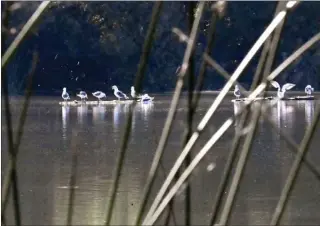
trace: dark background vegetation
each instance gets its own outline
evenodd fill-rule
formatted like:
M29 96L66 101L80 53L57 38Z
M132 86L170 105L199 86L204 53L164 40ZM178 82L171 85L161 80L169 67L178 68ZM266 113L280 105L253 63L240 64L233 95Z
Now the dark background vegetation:
M32 53L35 49L39 51L40 57L34 80L34 89L36 95L60 95L62 87L67 87L70 95L81 89L89 92L99 90L112 94L111 85L118 85L122 91L128 92L133 82L146 33L154 2L141 2L123 1L121 2L53 2L45 13L38 26L20 47L12 62L8 66L9 88L11 94L23 94L27 72L31 63ZM232 73L258 37L272 19L277 2L229 2L225 16L218 24L216 40L214 45L212 57L218 61L228 72ZM151 93L172 91L176 81L175 72L182 60L186 45L180 42L172 32L172 27L178 27L183 31L187 31L186 13L187 9L187 2L164 2L159 23L156 32L156 37L148 63L147 73L143 85L143 90ZM277 65L320 30L320 2L302 2L294 11L289 13L283 31L275 63ZM308 84L312 84L316 90L320 90L320 45L317 44L277 79L280 83L289 82L297 84L294 90L301 90ZM20 8L12 11L10 28L20 29L37 7L40 2L20 2ZM210 2L201 21L201 31L196 46L196 70L198 71L201 54L206 44L206 35L209 24L210 14ZM218 90L222 88L224 80L209 68L207 75L204 90ZM239 80L248 87L251 81L257 62L257 56ZM17 33L10 35L7 45L11 42Z

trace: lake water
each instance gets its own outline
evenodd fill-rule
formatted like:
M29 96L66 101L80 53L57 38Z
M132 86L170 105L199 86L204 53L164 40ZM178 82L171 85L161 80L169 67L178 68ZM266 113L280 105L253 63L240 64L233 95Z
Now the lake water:
M98 106L63 107L58 104L60 98L34 97L31 102L19 155L18 164L20 195L23 225L62 225L66 223L69 193L68 187L70 176L72 151L78 151L78 166L75 191L75 200L73 225L102 225L105 219L106 210L116 158L119 151L129 105L125 104ZM253 146L231 217L230 225L264 225L269 223L289 171L295 156L277 130L273 130L269 124L262 118ZM133 116L132 132L119 189L112 224L123 225L133 224L137 212L143 189L168 111L171 99L170 95L157 95L153 104L138 104ZM205 157L189 181L192 187L192 225L208 225L216 192L229 152L236 126L232 126ZM307 168L303 166L281 223L287 225L320 225L320 183ZM311 123L316 106L320 101L282 101L272 107L268 114L276 124L289 134L297 143L301 141L307 126ZM181 141L187 115L187 100L184 95L179 105L175 121L152 194L154 196L181 150ZM231 95L223 103L193 150L193 156L226 119L234 114L235 109L239 104L231 103ZM320 172L320 129L318 129L307 155ZM201 98L195 120L196 126L214 99L216 94L207 93ZM4 110L2 109L2 180L8 160ZM175 216L178 224L183 225L183 208L185 197L182 191L175 198ZM21 100L13 97L12 102L12 113L14 128L17 124ZM7 212L7 223L13 224L12 204L10 200ZM207 170L209 165L214 166L212 171Z

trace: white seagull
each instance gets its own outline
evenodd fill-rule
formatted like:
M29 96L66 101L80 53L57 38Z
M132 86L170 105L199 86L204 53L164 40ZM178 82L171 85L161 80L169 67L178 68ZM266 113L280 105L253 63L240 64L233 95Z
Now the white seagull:
M234 95L235 95L238 100L240 96L241 95L240 90L238 86L239 85L235 85Z
M132 98L136 98L139 99L143 96L139 95L136 95L135 89L134 86L131 86L131 94Z
M101 100L99 99L106 97L106 94L100 91L95 91L97 92L92 93L93 96L97 98L98 98L99 102Z
M119 102L121 98L130 99L125 95L127 94L125 94L119 90L117 86L113 85L112 88L114 90L114 94L118 99Z
M80 91L79 94L76 95L82 99L80 100L84 99L88 99L87 95L85 91Z
M284 84L281 89L281 87L280 87L279 83L275 81L271 81L271 85L276 88L278 89L277 94L278 98L281 99L283 98L286 91L292 89L295 85L296 84L288 83Z
M153 100L154 98L155 97L151 97L147 94L144 94L141 98L141 102L148 102Z
M67 92L65 86L63 89L62 95L61 95L64 100L65 101L69 99L70 99L69 94Z
M313 86L312 88L311 85L307 85L305 88L305 94L306 92L309 97L314 90Z

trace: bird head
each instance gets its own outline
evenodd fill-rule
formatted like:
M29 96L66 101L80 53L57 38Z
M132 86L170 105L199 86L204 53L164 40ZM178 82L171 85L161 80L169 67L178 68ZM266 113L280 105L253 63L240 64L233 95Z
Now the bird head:
M118 86L113 85L112 88L113 90L118 88L116 87Z
M131 85L131 91L134 91L135 90L133 85L132 87Z
M66 87L63 87L63 91L66 91Z

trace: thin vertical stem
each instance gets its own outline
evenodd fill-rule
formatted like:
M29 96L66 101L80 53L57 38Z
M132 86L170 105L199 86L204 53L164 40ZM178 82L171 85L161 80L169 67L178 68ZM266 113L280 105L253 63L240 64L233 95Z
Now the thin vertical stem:
M221 219L219 224L224 225L228 224L229 217L230 213L232 210L234 200L236 196L241 179L243 175L243 172L245 168L251 148L254 135L256 131L257 126L259 117L260 117L261 106L259 103L259 106L255 106L252 119L251 124L253 127L250 131L246 138L241 155L240 154L239 160L237 166L235 170L235 174L232 182L230 186L230 190L227 197L225 206L221 215ZM252 104L251 107L253 107Z
M2 91L3 89L4 98L6 126L7 132L8 146L8 150L10 159L16 158L15 157L14 153L13 134L12 127L11 114L8 93L8 83L6 77L6 68L2 68L1 81ZM6 28L8 28L10 13L9 8L12 3L8 2L4 2L4 11L2 17L2 25ZM21 225L20 219L20 215L19 202L17 206L15 200L14 203L15 210L14 212L16 217L17 225ZM7 37L6 32L2 32L1 36L2 36L1 44L3 48L5 47L5 43L7 39ZM2 208L1 213L1 218L3 223L5 223L5 210L6 209ZM11 176L6 179L11 182L12 179L16 179ZM9 195L9 192L6 192L7 195ZM4 198L3 200L2 198L2 204L3 202ZM9 182L6 183L9 185Z
M199 75L197 77L197 81L195 87L195 91L193 97L192 105L192 109L196 110L198 103L199 100L201 96L201 92L203 85L206 71L207 67L207 64L203 58L200 67ZM213 40L214 42L214 36L216 28L217 21L217 17L215 12L213 12L210 25L209 32L207 37L208 45L206 46L205 53L211 54L212 50Z
M26 37L30 31L36 24L39 20L41 16L50 3L50 1L43 1L38 7L37 9L30 18L27 22L14 40L4 54L2 58L2 69L7 64L16 51L18 47L23 41Z
M214 204L212 217L210 221L210 225L212 225L216 222L219 210L222 203L222 199L229 180L232 167L236 157L236 153L239 147L241 138L240 134L235 134L232 146L226 165L223 176L219 185L217 194L216 199ZM254 76L250 91L254 90L258 84L257 81L261 81L263 77L262 71L264 67L267 58L267 61L270 64L273 60L274 55L268 55L269 47L272 46L272 47L277 46L278 40L272 40L272 44L269 37L265 44L260 57L257 69ZM243 112L245 113L241 116L241 120L245 123L242 124L247 124L248 120L248 112ZM275 12L275 16L280 12L283 6L281 2L279 2L276 8ZM230 78L226 72L220 70L220 75L226 76ZM278 26L275 30L279 30ZM266 94L263 92L263 96ZM280 29L281 32L282 25ZM242 126L239 127L242 128Z
M244 108L242 109L234 116L225 121L225 122L216 132L199 152L191 163L170 190L166 196L162 199L163 196L167 190L175 174L180 167L183 162L186 155L189 152L200 135L200 131L199 130L194 133L188 143L184 149L181 153L174 165L152 204L156 210L151 211L151 207L148 214L144 220L144 224L153 224L154 222L162 212L168 203L176 193L182 184L190 175L193 170L198 164L204 156L210 149L220 138L231 125L232 125L234 117L238 117L247 108L260 93L264 91L267 85L266 84L275 78L293 62L303 54L307 50L320 40L320 33L318 33L305 43L293 53L283 62L266 78L263 81L248 97L248 101L244 103ZM206 124L213 114L209 109L204 118L207 117ZM150 212L150 216L148 216Z
M7 125L8 140L9 146L10 158L8 166L6 172L4 181L4 185L2 191L2 204L1 202L2 210L1 217L4 221L4 213L8 198L11 182L10 180L12 179L14 193L13 193L14 200L14 204L16 211L16 220L18 225L20 225L20 220L19 207L18 194L15 193L18 191L17 182L16 161L16 157L20 143L21 138L23 133L24 122L26 118L27 108L28 110L29 99L31 95L32 79L34 73L38 58L37 53L33 60L33 65L30 73L28 77L30 86L27 87L27 96L25 100L23 109L20 118L18 128L18 133L15 147L13 141L12 126L8 96L8 91L7 76L5 72L5 67L18 48L32 28L34 27L36 23L40 18L47 6L49 5L50 1L46 1L41 3L37 10L33 14L6 51L3 55L2 60L2 87L4 94L5 110ZM8 17L6 16L4 19L4 24L8 24ZM2 36L3 37L2 44L3 48L5 43L4 32ZM8 15L9 11L7 11L6 15Z
M38 54L36 51L33 55L32 65L29 74L28 72L27 80L26 95L21 112L19 120L17 135L16 141L13 152L14 155L10 157L8 165L6 168L2 190L2 201L1 205L2 213L2 219L4 219L4 211L5 211L9 196L12 179L16 177L11 175L16 174L16 171L14 170L16 166L16 159L19 152L20 145L23 133L23 130L27 115L27 112L32 92L33 77L35 73L36 67L38 60ZM11 122L11 113L9 116ZM2 77L2 79L7 79L3 77Z
M68 207L68 211L66 225L72 225L73 213L74 208L75 190L76 181L77 175L78 157L78 153L76 145L77 143L77 139L78 135L77 132L73 132L71 150L72 153L70 154L72 155L71 160L71 168L69 186L69 194Z
M142 214L145 208L147 200L148 200L155 177L159 164L161 158L169 136L176 113L176 109L180 98L180 96L184 81L183 80L187 70L189 66L188 63L192 53L194 46L198 33L199 25L201 17L203 13L204 7L205 2L200 2L198 8L198 12L194 22L185 53L181 69L178 76L178 79L170 107L170 108L161 136L151 167L149 173L143 195L142 203L140 208L138 217L135 225L141 224Z
M194 111L192 103L193 92L194 88L194 63L193 52L189 59L189 66L187 70L188 84L188 102L187 123L185 133L185 140L183 140L183 147L184 147L186 143L190 138L192 132L192 128ZM186 226L190 226L191 224L191 187L190 183L187 183L185 193L186 191L185 206L185 224ZM188 24L189 34L191 33L193 22L194 24L194 11L196 8L196 3L192 1L188 3L189 13L187 16L188 20ZM187 156L185 161L186 167L190 164L192 157L190 152Z
M229 80L231 76L216 62L212 59L207 56L205 56L205 58L210 65L216 70L227 80ZM299 149L298 145L289 137L289 135L282 130L279 131L281 138L282 136L291 147L289 150L296 154L298 153L298 149ZM306 156L303 160L305 162L306 166L316 177L320 179L320 174L316 168L312 163ZM268 114L262 111L261 113L264 117L269 123L272 127L273 128L278 130L278 126L270 119ZM248 97L248 91L238 82L235 83L239 86L240 92L245 96L243 97ZM219 192L216 193L219 194Z
M263 44L265 40L266 40L286 14L284 10L276 16L265 30L246 55L231 77L231 79L227 82L206 113L197 127L197 131L194 132L183 151L180 156L184 160L186 156L184 155L191 151L192 148L205 128L211 118L227 94L229 90L233 85L238 78L259 49ZM157 207L160 201L171 182L181 165L178 159L175 165L170 172L167 178L162 186L153 203L146 218L147 219Z
M264 76L263 70L266 64L266 61L270 46L272 37L269 37L266 41L262 50L260 57L254 77L251 85L251 89L259 84ZM277 5L275 10L274 17L280 12L283 7L283 2L282 4L280 0ZM281 24L278 26L282 26Z
M105 225L109 225L111 221L112 217L115 200L118 188L126 152L131 130L132 120L132 113L136 103L135 100L131 106L130 106L128 115L126 123L125 133L124 133L121 147L119 155L117 161L113 185L111 189L111 198L109 208L107 213ZM135 88L139 94L141 87L141 82L144 77L147 60L151 49L154 38L155 29L160 16L161 7L163 3L160 1L156 1L153 8L151 22L150 22L143 48L138 69L135 80Z
M268 55L268 57L266 61L263 74L263 78L266 78L270 73L274 62L275 54L276 54L279 42L279 41L284 24L286 20L286 16L279 24L274 33L272 37L272 40L270 44ZM279 1L276 12L276 14L280 11L285 8L285 6L286 2L282 1Z
M307 153L317 127L319 121L320 115L320 108L318 105L314 119L312 123L308 128L304 137L301 143L300 147L293 164L288 175L287 180L283 189L278 203L275 211L272 218L270 225L278 225L280 221L284 211L285 210L288 199L293 189L299 172L302 164L302 161L304 157Z
M2 221L5 221L5 215L4 215L9 195L9 191L12 183L15 218L17 225L21 225L21 219L20 210L19 197L18 178L16 166L16 160L23 132L24 124L27 116L27 112L32 89L32 85L33 77L38 59L37 52L33 56L32 66L28 77L26 91L26 97L23 106L21 114L19 119L18 130L16 141L16 145L14 144L13 137L12 125L9 100L8 87L7 77L5 74L6 68L2 68L2 88L4 93L5 107L5 115L7 123L7 128L9 151L9 155L10 157L5 176L4 181L4 185L2 191L2 211L1 215ZM3 42L6 40L4 38Z

